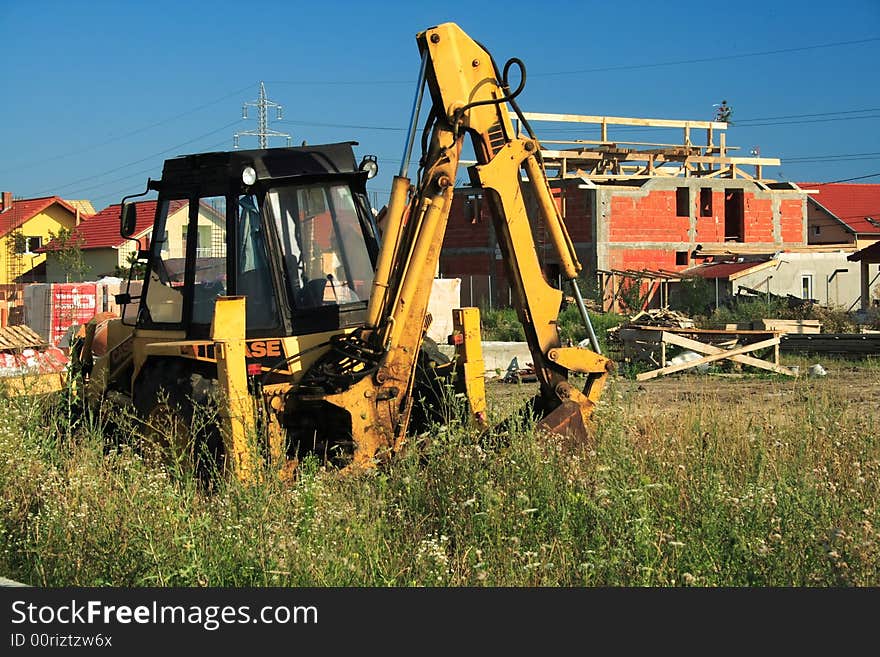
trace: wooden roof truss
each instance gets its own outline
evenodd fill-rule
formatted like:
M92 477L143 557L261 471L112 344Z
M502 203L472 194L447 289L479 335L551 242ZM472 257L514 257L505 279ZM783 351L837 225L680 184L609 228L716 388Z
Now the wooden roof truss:
M739 150L726 144L727 123L722 122L594 116L524 112L524 118L530 122L550 122L572 124L583 127L584 133L598 131L599 139L552 140L539 137L548 177L552 179L580 177L593 180L668 177L683 177L739 179L773 182L763 178L762 166L780 166L780 159L754 155L746 157L731 156L730 151ZM663 143L611 139L610 130L617 126L672 129L682 130L682 140L677 143ZM705 133L705 143L699 144L694 139L701 133ZM751 173L742 167L752 167Z

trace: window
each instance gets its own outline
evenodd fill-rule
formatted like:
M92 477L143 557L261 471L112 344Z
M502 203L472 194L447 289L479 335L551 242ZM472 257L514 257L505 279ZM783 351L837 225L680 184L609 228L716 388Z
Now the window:
M195 260L187 259L188 263L192 262L193 274L193 298L192 323L210 325L213 317L216 298L226 294L225 229L226 205L225 196L200 198L196 217L190 217L190 233L196 241Z
M685 266L689 264L688 251L676 251L676 257L675 264L678 266Z
M145 300L141 308L140 321L148 324L161 323L179 323L183 321L183 290L185 271L185 262L183 256L185 252L186 228L188 221L188 201L163 201L159 214L159 221L154 234L163 236L151 243L152 257L151 266L144 283Z
M805 274L801 276L801 298L806 300L809 299L813 299L813 274Z
M211 197L191 201L182 199L162 201L155 233L162 237L151 244L152 259L144 290L145 300L141 321L150 324L178 324L188 322L201 326L204 331L213 319L214 303L218 295L226 294L225 236L226 214L224 197ZM191 290L191 294L185 295L185 291Z
M210 225L199 225L197 233L197 253L199 257L210 257L212 254L212 229Z
M258 208L258 199L253 196L241 196L238 201L239 209L239 220L237 224L237 252L236 294L247 296L246 311L247 326L251 328L267 329L278 325L277 303L269 266L268 254L260 210Z
M351 191L347 186L336 184L313 184L272 189L268 194L265 209L275 224L279 236L286 273L297 310L332 305L338 305L367 300L372 284L373 264L365 242L365 233L360 221Z
M816 235L817 236L821 234L821 226L817 225L815 225L813 231L815 236Z
M700 216L705 217L712 216L712 188L700 188Z
M479 222L481 218L481 196L477 194L472 195L468 195L465 202L465 217L468 222L472 224L475 224Z
M43 238L40 236L15 235L15 254L33 254L41 247Z
M676 190L676 215L680 217L686 217L690 216L690 189L687 187L678 187Z
M745 210L744 199L744 191L741 189L725 189L724 214L724 237L725 241L732 241L741 242L745 241L745 225L744 214Z

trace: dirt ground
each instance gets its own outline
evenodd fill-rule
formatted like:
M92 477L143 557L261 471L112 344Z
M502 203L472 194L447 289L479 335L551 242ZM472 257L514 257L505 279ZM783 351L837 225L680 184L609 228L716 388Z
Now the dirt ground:
M816 359L800 366L800 376L794 378L775 375L769 376L756 373L751 370L740 373L676 373L640 382L615 373L607 385L603 399L613 400L623 395L633 395L631 407L640 413L652 414L662 409L669 409L681 404L705 401L719 406L734 405L757 407L784 407L803 399L808 389L825 390L839 397L843 395L849 403L860 405L865 413L874 415L880 427L880 367L866 365L864 361L830 361L826 359ZM488 400L501 406L512 406L534 394L538 390L537 383L507 384L495 380L486 382ZM814 363L820 363L826 372L824 376L811 376L807 370Z

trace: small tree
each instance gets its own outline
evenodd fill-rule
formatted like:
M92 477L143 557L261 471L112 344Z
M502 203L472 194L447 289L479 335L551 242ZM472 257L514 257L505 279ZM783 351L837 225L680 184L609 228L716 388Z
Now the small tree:
M114 270L114 276L121 278L128 278L130 271L132 274L134 279L142 278L143 274L145 273L146 267L144 263L139 261L137 255L137 251L131 251L126 258L127 267L116 266Z
M679 289L679 296L678 305L688 316L705 315L711 314L714 304L715 296L714 287L707 279L698 276L682 277Z
M85 240L81 235L66 228L61 228L57 233L49 231L52 247L48 252L47 257L54 258L65 273L65 282L78 282L82 281L91 268L85 261L82 249L85 245Z

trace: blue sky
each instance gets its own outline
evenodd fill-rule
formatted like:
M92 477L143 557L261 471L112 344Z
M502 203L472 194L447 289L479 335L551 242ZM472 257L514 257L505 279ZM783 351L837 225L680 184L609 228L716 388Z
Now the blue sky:
M371 198L378 207L386 202L391 178L399 169L418 68L415 33L445 21L457 22L472 38L485 45L501 67L512 56L525 61L527 84L518 101L523 111L696 120L712 119L713 105L726 98L734 110L726 141L744 156L757 145L762 156L782 158L782 166L765 169L765 176L783 180L823 182L851 179L880 184L880 0L778 1L761 6L723 2L458 2L228 2L141 2L0 0L0 79L4 85L0 124L0 188L22 198L55 194L70 199L89 199L98 210L144 189L147 177L160 178L163 159L185 153L233 148L233 133L257 129L255 109L242 121L241 106L258 98L260 80L265 82L269 98L283 106L283 120L270 120L270 129L291 134L293 144L355 140L357 155L376 154L381 174L370 183ZM592 135L567 135L552 124L535 124L539 138ZM631 140L664 141L670 138L628 128ZM257 148L257 138L241 136L241 148ZM270 146L285 146L284 139L271 139Z

